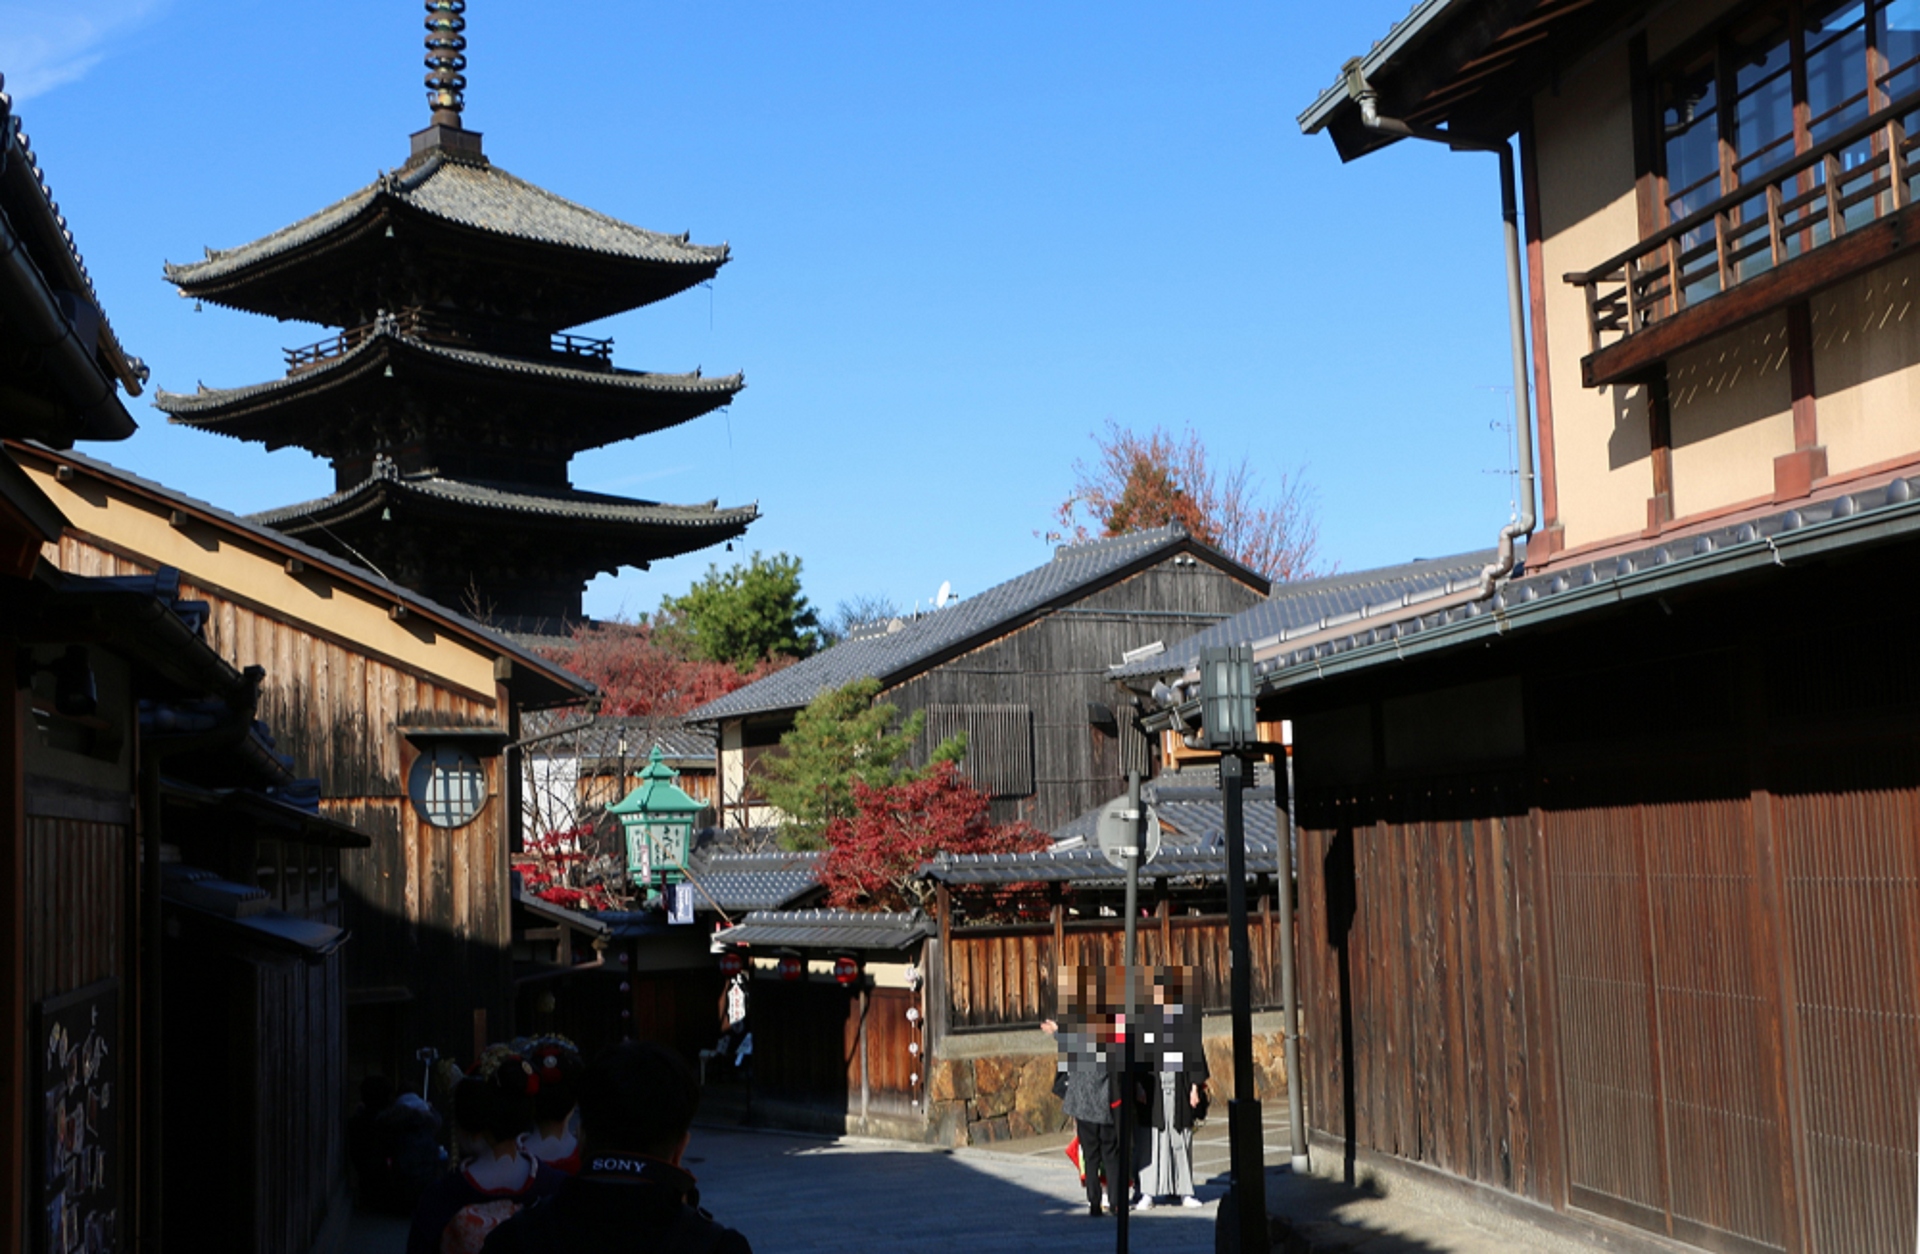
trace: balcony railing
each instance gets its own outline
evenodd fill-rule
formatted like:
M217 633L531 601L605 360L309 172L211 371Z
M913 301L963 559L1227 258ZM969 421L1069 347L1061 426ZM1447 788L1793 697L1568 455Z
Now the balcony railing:
M1920 244L1920 233L1893 219L1912 204L1915 187L1910 155L1920 140L1909 138L1907 123L1920 109L1920 90L1904 96L1742 186L1718 198L1590 270L1563 276L1585 291L1592 354L1582 363L1587 386L1598 386L1628 378L1689 345L1732 328Z
M312 344L283 350L288 375L296 374L347 354L381 328L436 343L485 350L493 338L484 327L470 327L462 320L414 307L406 307ZM549 337L548 351L576 368L611 370L613 340L557 332ZM530 355L522 345L516 356Z

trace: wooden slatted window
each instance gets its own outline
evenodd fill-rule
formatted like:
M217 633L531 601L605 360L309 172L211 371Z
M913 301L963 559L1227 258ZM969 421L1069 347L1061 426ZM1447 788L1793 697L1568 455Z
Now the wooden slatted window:
M968 748L961 770L980 788L993 798L1019 798L1034 794L1033 714L1030 706L1010 704L934 704L926 708L926 743L930 748L955 735L965 733Z

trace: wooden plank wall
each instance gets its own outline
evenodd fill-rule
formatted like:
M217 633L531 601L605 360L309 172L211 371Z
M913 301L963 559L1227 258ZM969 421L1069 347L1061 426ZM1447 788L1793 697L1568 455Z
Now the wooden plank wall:
M126 944L124 883L130 830L125 826L29 814L26 825L28 918L25 952L29 961L25 994L28 1004L80 989L105 978L125 976ZM127 984L122 983L122 1023L126 1026Z
M1170 645L1256 603L1261 597L1233 578L1209 566L1177 564L1171 558L888 690L882 697L907 713L939 705L996 705L1024 707L1032 712L1033 794L993 802L993 821L1026 820L1048 831L1123 791L1125 763L1109 743L1113 736L1088 725L1088 702L1111 704L1118 694L1105 673L1126 651L1162 639ZM920 755L930 747L923 737Z
M510 1018L506 849L509 827L500 761L486 759L490 797L479 819L461 830L436 829L421 821L406 799L406 777L416 751L395 729L401 722L501 726L505 715L494 696L464 691L274 616L258 607L183 579L182 595L211 604L205 639L231 664L265 667L260 714L301 774L320 778L327 812L372 836L373 847L342 854L344 923L356 936L347 949L346 987L352 990L411 990L410 1009L402 1015L404 1040L391 1041L392 1059L360 1059L361 1064L397 1068L420 1046L433 1045L446 1056L472 1053L474 1010L485 1010L494 1035L505 1034ZM70 573L93 576L147 574L151 569L69 536L59 543L59 566Z
M1430 796L1385 799L1398 805L1390 820L1373 804L1325 797L1299 836L1299 924L1304 1048L1301 1065L1312 1126L1365 1148L1430 1165L1455 1175L1546 1202L1556 1197L1557 1143L1540 1133L1540 1118L1555 1106L1537 1008L1543 992L1539 922L1526 899L1538 872L1538 844L1524 808L1496 800L1477 818Z
M961 1031L1033 1025L1059 1012L1055 988L1058 959L1051 927L965 927L952 932L945 974L950 1030ZM1137 957L1142 966L1179 965L1188 967L1195 979L1195 1002L1203 1012L1225 1011L1230 1005L1227 925L1225 916L1181 916L1166 920L1165 941L1160 920L1143 919L1137 930ZM1068 965L1120 968L1124 951L1124 932L1118 920L1067 922L1064 931L1064 962ZM1277 968L1259 915L1255 915L1253 999L1256 1010L1278 1006Z

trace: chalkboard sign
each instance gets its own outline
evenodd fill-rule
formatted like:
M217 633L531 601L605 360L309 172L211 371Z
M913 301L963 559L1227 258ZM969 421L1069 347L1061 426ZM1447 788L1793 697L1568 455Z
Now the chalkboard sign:
M39 1138L38 1195L42 1217L35 1249L46 1254L109 1254L122 1248L120 1186L121 1166L118 1007L118 981L109 979L39 1003L36 1019L35 1083L31 1091L40 1095L43 1122Z

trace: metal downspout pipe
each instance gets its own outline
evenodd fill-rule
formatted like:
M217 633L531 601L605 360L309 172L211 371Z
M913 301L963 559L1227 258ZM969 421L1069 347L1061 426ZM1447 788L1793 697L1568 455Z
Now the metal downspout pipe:
M1508 294L1516 457L1521 482L1517 516L1499 532L1496 560L1482 570L1475 600L1492 598L1500 581L1509 576L1517 564L1516 541L1532 534L1536 526L1534 461L1526 341L1526 308L1522 269L1516 168L1511 143L1474 140L1437 130L1412 127L1402 120L1379 115L1377 92L1365 81L1359 58L1353 58L1344 67L1348 91L1359 107L1363 127L1382 134L1442 143L1457 151L1495 152L1500 158L1501 200Z

